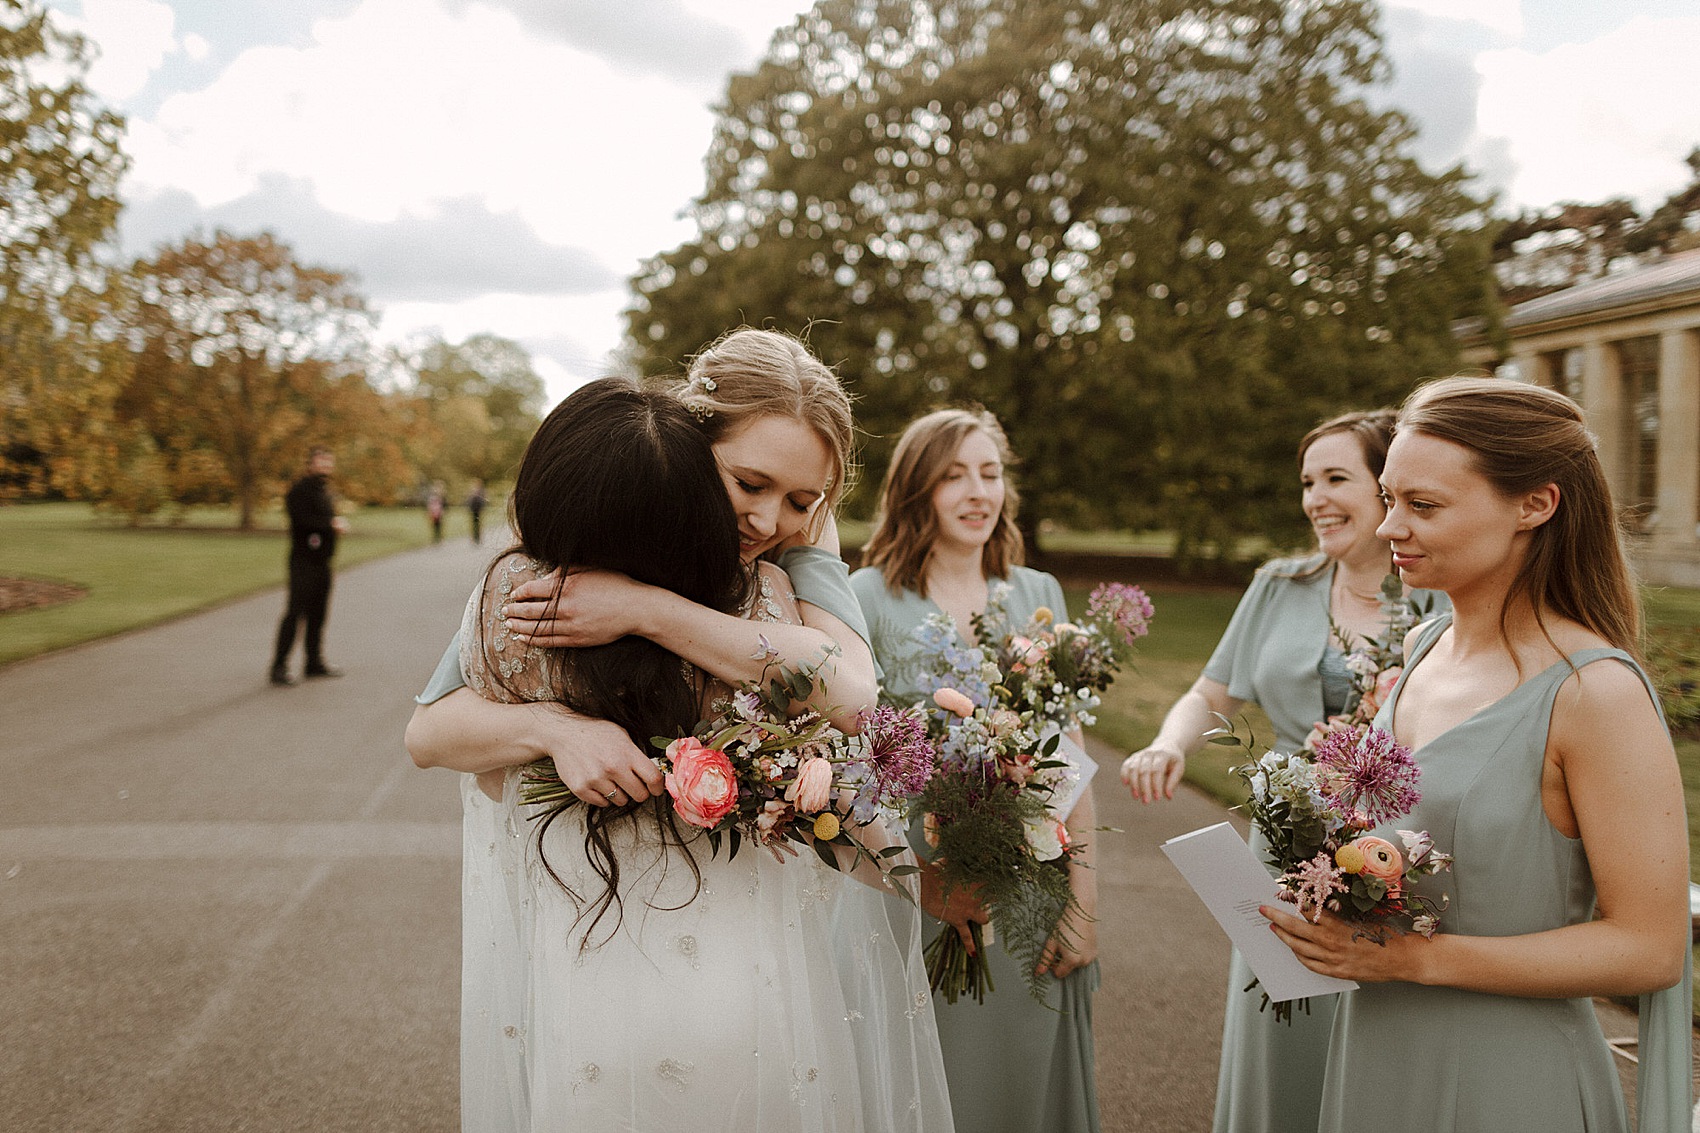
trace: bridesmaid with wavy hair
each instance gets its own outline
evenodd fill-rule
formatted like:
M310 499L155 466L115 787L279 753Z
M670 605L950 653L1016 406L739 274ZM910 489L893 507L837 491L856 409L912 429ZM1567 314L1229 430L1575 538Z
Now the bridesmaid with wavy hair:
M1454 869L1416 882L1419 892L1448 901L1436 936L1395 935L1379 947L1328 913L1315 924L1273 905L1263 909L1275 932L1309 968L1362 985L1340 995L1323 1086L1322 1132L1453 1133L1524 1130L1614 1133L1629 1128L1617 1076L1590 997L1641 996L1637 1114L1642 1133L1688 1131L1692 1040L1689 980L1688 837L1682 782L1654 689L1636 659L1642 615L1594 442L1575 403L1557 392L1506 380L1454 378L1425 384L1402 407L1381 482L1389 513L1379 529L1407 583L1446 591L1454 612L1412 631L1405 673L1375 721L1416 753L1423 799L1401 824L1426 831L1456 859Z
M1022 566L1023 542L1015 523L1018 495L1006 472L1012 458L1003 429L985 410L944 409L911 422L899 440L881 490L879 517L864 553L865 566L850 578L869 625L875 658L883 669L882 699L901 706L923 701L924 658L913 634L931 615L948 614L964 642L974 641L974 618L997 600L1014 625L1024 623L1041 605L1066 619L1064 593L1054 576ZM1033 999L1014 958L995 944L986 950L995 990L980 1003L967 996L955 1004L933 1000L957 1128L982 1133L1087 1133L1099 1129L1090 1003L1099 982L1095 914L1097 890L1090 849L1096 822L1089 788L1066 817L1066 826L1087 848L1070 866L1070 879L1084 916L1063 918L1037 970L1050 980L1045 1003ZM928 934L958 930L968 943L967 922L987 920L978 904L956 893L943 911L944 921L929 920ZM929 869L922 887L937 880Z

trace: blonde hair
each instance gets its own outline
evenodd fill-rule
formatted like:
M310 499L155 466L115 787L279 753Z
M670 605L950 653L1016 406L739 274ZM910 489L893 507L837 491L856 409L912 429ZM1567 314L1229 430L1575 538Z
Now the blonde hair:
M1446 440L1470 451L1472 467L1506 498L1518 498L1549 483L1558 486L1559 502L1551 518L1533 530L1528 553L1504 600L1500 620L1502 634L1513 598L1527 598L1543 633L1551 639L1542 616L1547 610L1581 624L1617 648L1638 656L1642 625L1640 600L1627 559L1608 483L1580 408L1569 398L1553 390L1504 379L1454 377L1420 385L1401 408L1396 429Z
M849 398L833 370L813 355L800 340L780 332L741 327L722 336L693 357L685 379L673 390L699 422L712 445L749 422L768 416L784 417L805 424L825 442L831 455L833 471L821 502L810 519L809 535L816 536L843 496L854 473L854 426Z
M883 481L875 526L863 553L863 564L879 568L893 593L906 589L925 594L925 577L939 529L932 498L935 489L942 482L964 439L977 430L992 440L1006 469L1004 503L982 554L982 573L989 578L1003 577L1024 559L1024 542L1016 522L1020 495L1006 471L1014 461L1007 438L995 416L978 407L936 410L912 422L901 435Z

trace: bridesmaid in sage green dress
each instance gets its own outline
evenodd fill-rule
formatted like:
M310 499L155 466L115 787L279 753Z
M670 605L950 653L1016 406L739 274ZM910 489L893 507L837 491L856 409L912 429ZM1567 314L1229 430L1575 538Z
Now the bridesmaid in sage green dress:
M1688 841L1681 780L1654 690L1632 656L1640 631L1640 607L1615 525L1609 489L1579 408L1562 394L1508 380L1454 378L1423 385L1403 406L1382 480L1391 508L1380 530L1407 582L1446 590L1455 613L1412 633L1410 665L1376 721L1415 751L1423 799L1400 825L1426 831L1456 860L1452 870L1419 880L1418 891L1449 899L1435 936L1393 935L1379 948L1329 913L1313 924L1285 908L1264 907L1278 934L1308 967L1361 984L1338 998L1319 1128L1325 1133L1485 1133L1504 1130L1621 1133L1629 1128L1614 1066L1589 997L1641 996L1637 1116L1640 1133L1688 1131L1692 1034L1689 980Z
M868 564L850 579L868 622L875 658L882 670L882 699L902 707L927 699L915 630L931 615L949 614L967 645L974 616L995 602L1019 625L1044 605L1060 619L1066 617L1063 592L1055 577L1018 565L1022 540L1014 524L1017 494L1004 477L1009 455L1004 433L990 413L944 409L913 422L900 439L882 489L880 515L863 557ZM986 948L994 989L981 1003L966 995L953 1005L933 997L956 1128L977 1133L1094 1133L1100 1128L1095 1085L1091 1001L1100 980L1094 922L1087 919L1061 926L1040 971L1051 979L1044 1004L1033 998L1015 960L996 944ZM1089 855L1070 868L1075 893L1089 919L1096 910L1096 885ZM976 904L954 895L946 922L932 920L927 938L986 917ZM1095 821L1089 788L1065 821L1089 849Z
M1122 777L1143 802L1172 797L1189 757L1204 744L1203 733L1217 725L1212 713L1233 717L1247 701L1259 705L1272 721L1276 749L1296 751L1317 722L1343 711L1351 686L1344 653L1331 634L1331 622L1357 637L1387 635L1378 590L1392 563L1385 543L1374 534L1385 514L1377 482L1392 434L1392 410L1348 413L1318 424L1301 442L1298 455L1303 508L1318 541L1319 553L1304 558L1271 560L1258 571L1197 683L1170 711L1152 743L1123 762ZM1231 957L1213 1128L1216 1133L1284 1133L1314 1129L1318 1116L1335 996L1316 996L1287 1023L1277 1022L1252 984L1253 975L1236 949ZM1417 594L1422 603L1434 602L1435 595Z

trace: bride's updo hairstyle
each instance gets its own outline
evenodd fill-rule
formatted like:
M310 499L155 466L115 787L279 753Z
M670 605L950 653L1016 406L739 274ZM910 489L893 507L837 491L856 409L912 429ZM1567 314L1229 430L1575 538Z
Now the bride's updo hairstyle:
M690 411L665 392L645 389L629 379L609 378L587 383L560 403L542 423L522 456L509 506L519 550L549 569L598 569L619 572L719 611L734 612L747 600L750 578L740 561L736 519L709 446ZM640 750L649 751L651 737L682 735L700 718L703 687L694 670L662 647L642 637L628 636L602 646L546 650L545 671L559 702L577 712L618 724ZM619 864L607 836L607 824L644 807L654 813L668 844L683 845L666 807L644 803L609 808L587 807L586 850L608 889L592 906L595 921L618 900ZM491 657L490 676L523 699ZM549 871L576 899L580 897L549 866Z
M1004 504L982 553L982 570L987 578L999 578L1024 562L1024 541L1016 522L1020 495L1008 473L1014 459L1004 431L994 415L982 408L949 408L935 411L913 421L900 436L883 481L875 526L863 553L863 565L879 567L888 587L895 593L905 589L922 592L939 525L932 495L946 475L964 439L975 431L991 439L1005 468Z
M1557 485L1560 502L1551 518L1533 531L1526 557L1501 610L1502 633L1513 601L1527 599L1544 634L1546 611L1577 622L1631 655L1639 655L1641 611L1608 484L1591 434L1575 401L1555 391L1511 380L1490 378L1447 378L1421 385L1400 408L1395 434L1409 431L1448 441L1470 450L1473 468L1507 499L1518 498L1549 483Z
M817 535L848 487L853 470L854 428L850 401L837 376L799 340L782 332L744 328L725 334L693 357L684 380L673 389L694 417L712 445L748 423L773 415L802 423L820 437L831 453L833 474L822 499L811 516L807 531L811 538Z

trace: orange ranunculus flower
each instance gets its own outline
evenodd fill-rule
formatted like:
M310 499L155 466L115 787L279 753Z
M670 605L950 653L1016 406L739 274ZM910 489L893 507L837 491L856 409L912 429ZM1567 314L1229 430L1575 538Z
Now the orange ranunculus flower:
M936 690L933 694L933 700L937 706L961 718L971 716L975 707L973 702L968 696L956 689L946 687Z
M1380 879L1391 885L1396 885L1402 877L1404 868L1403 858L1399 850L1388 841L1374 836L1364 836L1349 844L1362 852L1364 861L1361 873Z

